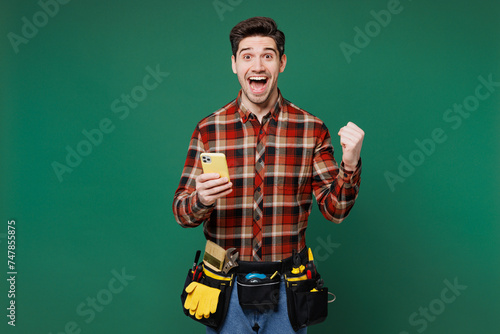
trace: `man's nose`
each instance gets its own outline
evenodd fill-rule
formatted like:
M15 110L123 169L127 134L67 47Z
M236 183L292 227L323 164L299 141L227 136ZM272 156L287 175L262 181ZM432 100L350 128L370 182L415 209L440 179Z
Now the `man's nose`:
M255 59L254 66L254 70L258 72L266 70L263 64L263 60L259 57Z

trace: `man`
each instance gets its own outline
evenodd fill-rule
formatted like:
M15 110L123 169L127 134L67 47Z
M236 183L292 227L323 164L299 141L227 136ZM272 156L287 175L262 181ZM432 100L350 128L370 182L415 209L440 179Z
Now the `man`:
M312 202L312 193L316 197L320 210L326 219L339 223L347 216L357 197L360 183L361 164L360 155L364 133L358 126L350 122L338 131L343 152L341 166L335 162L329 132L322 121L283 98L277 85L279 73L284 71L287 61L284 51L285 37L271 18L255 17L241 22L232 29L230 38L233 54L231 58L233 72L237 75L241 89L236 99L199 122L192 136L181 180L174 198L173 209L177 222L184 227L195 227L203 223L205 237L226 249L236 247L243 261L279 261L291 256L293 250L302 251L306 248L305 233ZM257 328L269 332L293 332L288 321L283 283L277 312L250 312L239 308L236 289L233 289L228 313L221 333L244 333ZM215 173L203 174L200 159L202 152L218 152L226 154L231 182Z

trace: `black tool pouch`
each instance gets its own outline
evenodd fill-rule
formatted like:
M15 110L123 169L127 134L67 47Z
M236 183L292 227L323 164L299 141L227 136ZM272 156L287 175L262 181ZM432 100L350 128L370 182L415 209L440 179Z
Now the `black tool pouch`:
M193 271L189 269L181 295L181 301L184 313L192 319L216 330L220 328L224 321L227 313L232 289L234 285L234 274L226 275L219 272L216 273L206 267L205 267L199 281L200 283L210 287L215 288L220 290L216 312L212 314L207 318L198 319L193 315L191 315L188 309L184 308L184 304L187 296L188 295L185 290L188 285L193 281ZM207 276L207 272L211 274ZM219 280L215 277L221 278Z
M290 322L294 330L297 331L302 328L319 323L325 320L328 314L328 288L324 287L318 288L319 274L314 279L303 279L297 280L298 277L286 277L287 308Z
M237 279L238 297L241 308L251 309L255 309L263 312L276 309L279 299L279 292L281 276L276 274L272 279L272 275L266 275L266 278L258 279L253 278L247 279L244 274L238 274Z

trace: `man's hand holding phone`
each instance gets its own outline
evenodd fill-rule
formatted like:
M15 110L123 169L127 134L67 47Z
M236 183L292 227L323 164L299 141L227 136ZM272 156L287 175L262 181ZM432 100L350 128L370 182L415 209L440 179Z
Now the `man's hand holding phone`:
M200 175L196 179L196 187L198 198L203 205L208 206L212 205L217 199L225 196L232 192L232 182L229 182L226 177L222 177L217 173L205 173Z
M196 178L196 189L198 193L198 197L202 204L206 206L212 205L217 199L225 196L231 192L232 184L229 179L229 173L226 158L223 153L209 153L207 152L200 155L203 170L203 174L202 174Z

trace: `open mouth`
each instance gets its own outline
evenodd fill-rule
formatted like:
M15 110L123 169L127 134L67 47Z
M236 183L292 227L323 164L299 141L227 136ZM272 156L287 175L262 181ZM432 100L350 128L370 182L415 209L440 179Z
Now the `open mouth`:
M248 78L249 85L251 90L253 94L259 94L264 92L267 86L268 78L264 76L252 76Z

